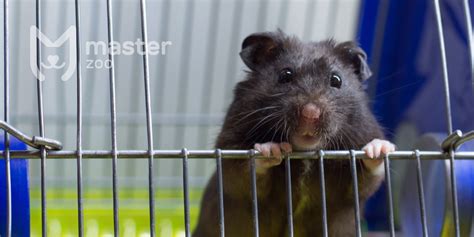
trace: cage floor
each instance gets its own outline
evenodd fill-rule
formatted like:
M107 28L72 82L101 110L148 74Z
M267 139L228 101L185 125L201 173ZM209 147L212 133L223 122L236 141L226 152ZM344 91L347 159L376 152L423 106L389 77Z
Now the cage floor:
M57 237L68 237L77 236L78 219L77 214L77 196L76 189L56 189L48 188L47 193L48 236ZM113 236L113 205L112 194L109 189L84 189L83 193L84 223L84 236L89 237L104 237ZM119 193L119 198L120 236L132 236L143 237L150 236L149 229L148 189L131 189L127 190L121 189ZM184 213L183 194L180 189L157 189L155 202L156 228L158 237L176 237L184 236ZM39 189L32 189L30 194L31 216L30 224L32 237L41 236L41 194ZM191 226L193 229L198 214L199 206L199 202L203 191L199 189L190 189L190 204Z

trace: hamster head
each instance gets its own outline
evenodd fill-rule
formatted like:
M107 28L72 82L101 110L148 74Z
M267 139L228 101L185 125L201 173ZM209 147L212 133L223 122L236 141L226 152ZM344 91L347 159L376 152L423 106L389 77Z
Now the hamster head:
M332 40L317 42L303 42L296 38L279 31L252 34L243 41L240 57L249 69L247 79L239 83L235 90L236 99L248 111L253 111L253 115L258 117L248 129L248 136L254 136L256 130L261 129L269 131L259 131L260 137L253 140L257 142L290 142L296 150L310 150L328 147L343 136L345 132L344 128L351 125L355 119L360 119L361 109L366 108L366 96L362 87L362 82L371 76L371 72L366 61L366 53L353 42L336 43ZM251 120L250 115L246 120Z

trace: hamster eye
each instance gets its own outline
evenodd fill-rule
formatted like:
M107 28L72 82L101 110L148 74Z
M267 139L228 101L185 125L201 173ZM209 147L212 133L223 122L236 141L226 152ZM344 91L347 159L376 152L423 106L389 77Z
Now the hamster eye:
M281 70L279 76L279 82L281 83L285 83L289 82L293 79L294 75L294 73L292 69L288 68L285 68Z
M340 88L342 84L342 80L340 76L336 74L332 74L330 78L330 86L333 87L340 89L338 88Z

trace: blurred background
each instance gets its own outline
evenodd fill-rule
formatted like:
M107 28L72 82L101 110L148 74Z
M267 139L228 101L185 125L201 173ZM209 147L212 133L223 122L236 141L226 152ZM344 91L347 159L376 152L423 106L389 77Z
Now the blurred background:
M232 96L233 85L244 77L244 67L238 55L242 40L250 33L280 29L308 41L315 41L331 38L341 41L357 40L367 53L375 76L366 84L373 110L386 131L386 135L403 150L419 149L437 150L447 131L438 35L432 1L412 0L387 1L374 0L148 0L148 41L171 42L164 54L150 55L150 74L155 149L211 149ZM109 56L86 53L86 41L107 41L106 1L80 0L81 17L80 42L82 48L83 108L83 150L111 150L109 83L109 70L101 66ZM11 80L10 124L30 135L38 135L36 79L30 71L30 27L35 24L35 0L9 1ZM474 128L474 97L465 12L461 1L443 0L441 6L448 63L454 128L468 132ZM140 54L115 56L118 150L147 150L143 78L143 62ZM51 236L77 236L76 179L76 160L47 160L48 230ZM59 78L65 70L44 70L46 79L44 83L45 133L47 137L62 141L65 150L76 150L76 76L64 82ZM110 159L85 159L83 163L85 223L86 236L110 236L113 232L112 205L112 164ZM147 159L120 159L118 164L121 228L124 236L148 236ZM184 235L181 161L159 160L155 164L157 231L157 236L179 236ZM406 236L419 236L420 231L417 196L413 164L407 161L393 161L393 171L398 231ZM434 236L449 235L450 223L445 223L450 211L447 202L446 165L443 161L423 162L429 202L430 231ZM57 40L74 22L74 0L45 0L41 2L42 22L41 31L52 40ZM112 0L114 40L120 42L141 39L139 1ZM30 208L28 214L31 236L39 236L41 232L39 183L40 179L40 160L28 160L26 181ZM190 160L191 213L194 226L202 189L215 168L215 160ZM367 207L365 228L375 232L387 231L385 191L383 187ZM473 189L464 183L474 180L472 161L457 172L464 199L463 222L465 237L471 234ZM67 42L62 48L42 48L42 61L47 62L49 55L58 55L64 62L70 56ZM3 82L0 86L3 104Z

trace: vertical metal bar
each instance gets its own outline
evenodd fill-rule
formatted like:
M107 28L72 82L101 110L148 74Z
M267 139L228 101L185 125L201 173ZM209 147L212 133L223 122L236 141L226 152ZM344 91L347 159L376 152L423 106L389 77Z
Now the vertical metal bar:
M161 57L157 59L158 64L157 65L157 72L158 74L155 89L155 95L157 95L155 100L158 114L163 114L165 107L165 97L166 85L165 80L167 71L168 57ZM159 37L161 39L169 39L170 19L171 6L172 0L163 0L160 15L160 23L158 24L160 28L160 32ZM165 125L158 123L157 127L157 131L160 132ZM157 137L158 141L157 146L159 150L161 143L160 144L161 134L159 133Z
M134 123L128 122L126 136L133 139L127 139L127 143L125 146L129 148L135 149L140 146L139 131ZM129 109L128 107L127 113L132 114L137 114L141 111L138 107L139 100L138 96L132 96L128 103ZM126 174L129 178L135 176L135 171L138 164L132 160L128 160L126 166L131 168L126 169ZM129 71L130 77L134 77L140 66L138 60L134 60L128 68L131 68L127 71ZM129 89L131 95L136 94L141 86L139 83L131 83L128 89ZM119 26L123 25L124 19L122 11L118 11L117 18L117 25ZM118 4L116 5L120 4L119 9L123 9L131 1L114 1ZM119 27L117 31L119 34L117 35L122 35L127 30L123 30L123 27ZM136 188L134 187L132 192L125 192L130 198L134 195ZM140 34L139 29L135 29L131 34ZM118 57L116 61L123 60L122 57ZM160 103L161 99L157 101ZM158 132L160 129L158 126Z
M145 94L146 114L148 149L149 157L148 161L149 175L149 204L150 226L150 235L151 237L155 236L155 224L154 201L154 183L153 146L153 132L152 123L151 98L149 75L148 43L147 33L147 29L146 0L140 0L141 14L141 29L143 45L143 70L144 74Z
M117 177L117 165L118 161L117 152L116 110L116 95L115 82L114 59L114 54L113 56L114 49L112 48L108 55L108 58L110 62L109 72L110 90L110 99L111 121L111 130L112 152L113 153L112 166L113 198L113 205L114 227L114 236L120 236L119 225L119 215L118 211L119 207L118 193L117 188L118 188ZM113 47L112 41L114 41L113 34L113 11L112 4L111 0L107 0L107 24L108 42L111 47Z
M10 74L9 67L9 49L8 42L9 44L8 35L8 29L9 31L8 22L8 0L4 0L4 4L3 8L4 12L4 32L3 36L4 42L4 121L8 123L9 119L9 105L10 101L9 92L9 78ZM11 237L12 231L12 212L11 203L11 186L10 151L9 142L10 144L9 135L5 130L4 135L4 151L6 174L6 180L5 178L6 186L6 233L7 237Z
M287 211L288 231L288 235L289 237L293 237L294 233L293 222L293 218L292 197L292 191L291 170L291 165L290 156L286 154L285 161L285 181L286 185L287 203Z
M351 172L353 183L354 206L354 207L356 230L356 236L361 237L361 233L360 216L359 197L358 188L358 181L357 174L356 159L354 150L350 150L350 164Z
M80 9L79 0L75 0L75 13L76 35L76 62L77 90L77 137L76 141L77 157L77 193L78 197L77 201L78 207L78 230L79 236L83 236L83 203L82 180L82 83L81 60L80 21Z
M449 83L447 63L446 54L446 50L444 40L444 35L443 30L441 13L439 4L439 0L434 0L436 20L437 20L437 25L442 65L443 77L445 93L445 103L446 109L447 125L448 135L452 133L452 118L450 102L450 98ZM451 184L453 201L453 215L455 230L455 236L458 237L460 236L459 223L459 216L457 194L455 174L455 168L454 155L451 155L450 160L450 166ZM469 23L471 19L467 19ZM470 34L469 37L473 37ZM472 47L471 45L468 47Z
M322 224L323 226L322 231L323 229L323 236L326 237L328 236L327 212L326 199L325 183L324 158L324 151L320 149L319 154L319 162L320 182L321 203Z
M41 43L39 39L39 35L37 35L36 42L36 49L37 75L38 75L37 82L37 98L39 130L39 135L43 137L45 136L44 125L43 94L43 85L40 79L41 67ZM45 179L46 167L46 151L44 147L40 147L41 165L41 212L42 234L43 236L47 236L47 212L46 189ZM37 32L42 29L41 22L41 2L38 0L36 2L36 26L38 30Z
M186 4L186 17L185 17L183 37L186 42L183 47L184 47L181 56L181 63L182 69L180 70L179 81L179 90L185 92L178 96L177 109L176 114L180 115L184 114L186 106L188 96L187 89L188 91L189 82L188 84L189 79L190 65L191 59L190 55L192 43L193 31L193 23L194 15L195 1L187 1ZM175 139L175 146L177 147L181 146L184 141L185 125L180 123L177 128Z
M222 167L222 153L220 149L216 149L216 158L217 174L217 178L219 205L219 218L220 236L223 237L225 236L225 231L224 210L223 186Z
M243 15L243 9L245 0L239 1L234 1L235 3L232 22L231 27L232 31L230 40L229 55L233 55L235 49L239 49L239 40ZM230 89L231 84L235 82L237 66L237 58L235 54L235 57L228 57L227 66L226 80L224 90Z
M457 189L455 167L455 155L454 153L455 149L454 147L449 151L450 159L450 172L451 192L453 204L453 213L455 232L455 236L458 237L460 236L460 230L459 211L458 206Z
M61 98L56 100L55 111L67 111L67 100L62 98L66 98L66 87L67 83L56 83L56 98ZM67 116L59 116L59 117L56 123L56 133L54 137L63 142L66 138L67 122L68 121ZM66 177L67 173L64 167L68 162L65 160L55 161L56 165L54 167L55 171L54 172L56 177ZM68 13L70 12L63 10L69 2L65 1L61 1L57 3L62 5L64 7L58 7L58 19L67 19ZM66 25L70 26L70 23L66 21L61 21L57 26L57 32L63 31L66 27ZM66 189L59 189L58 191L54 191L59 193L60 197L65 199L67 191ZM69 184L66 179L59 179L59 183L60 187L64 187ZM41 6L38 10L41 11ZM48 136L53 136L52 134ZM38 18L41 19L41 17ZM59 71L56 72L59 73Z
M96 85L98 80L96 71L99 70L93 70L93 72L86 71L86 77L91 77L90 80L84 80L84 91L88 91L90 94L97 87ZM93 141L93 136L95 135L93 131L93 123L88 123L84 128L83 133L86 137L84 140L83 147L90 148ZM83 185L87 187L93 178L90 174L92 173L91 168L96 162L88 162L86 161L82 168L83 172L82 175L84 178ZM94 110L94 105L95 101L92 96L87 96L84 98L84 102L82 106L84 109L83 114L87 115L91 115ZM95 27L98 22L90 21L90 24L84 28L90 29L89 35L93 38L99 38L100 27ZM100 7L95 7L88 13L94 16L98 16L101 14ZM134 141L137 139L128 139ZM59 9L64 12L64 9ZM84 30L81 31L84 32Z
M450 101L449 83L448 78L448 72L446 54L446 50L445 46L443 29L440 8L439 4L439 0L434 0L434 4L435 14L437 22L437 28L439 40L439 46L441 57L444 86L446 112L447 126L448 134L452 134L452 119Z
M185 230L185 235L186 237L190 237L191 236L190 229L190 218L189 205L189 201L188 174L188 152L186 148L182 148L182 155L183 175L183 181L184 201L184 210Z
M390 165L389 153L384 156L385 176L386 183L387 189L387 198L389 210L389 215L390 231L390 235L391 237L395 237L394 218L393 198L391 182Z
M207 58L205 70L204 75L204 81L202 89L201 114L210 114L211 106L211 101L212 95L209 91L209 88L213 88L214 78L214 69L216 58L216 44L218 35L219 19L219 12L220 4L221 0L214 0L211 4L210 22L209 29L209 37L212 37L208 41L206 47L206 54ZM198 141L199 147L203 147L207 145L209 132L209 126L201 125L198 132ZM199 163L204 165L204 162Z
M422 175L422 170L421 166L420 155L418 150L415 150L415 156L417 164L417 176L418 190L420 209L420 213L421 217L422 225L423 236L426 237L428 236L427 223L426 217L424 191Z
M376 90L379 77L379 69L381 61L383 46L384 38L386 23L388 17L389 7L389 0L382 0L379 2L379 6L377 10L377 19L375 27L375 35L371 50L371 69L373 69L373 74L372 78L375 79L368 82L369 83L368 90L369 98L374 98L376 95Z
M249 151L250 165L251 184L252 198L252 210L254 229L254 237L259 237L259 229L258 212L258 208L257 187L256 169L255 156L255 149L254 151L253 149Z
M157 103L158 113L162 112L164 107L165 89L165 80L168 58L169 57L161 57L157 60L158 64L157 66L158 76L158 80L155 89L156 93L159 97ZM169 27L171 7L171 0L165 0L161 3L163 4L160 14L161 16L159 25L161 28L159 37L162 39L168 39L169 33ZM159 132L162 125L158 125L158 130Z
M463 5L465 13L467 36L468 41L467 41L469 49L469 56L471 67L471 75L473 94L474 92L474 48L472 44L472 27L471 16L470 12L469 1L467 0L463 0Z

